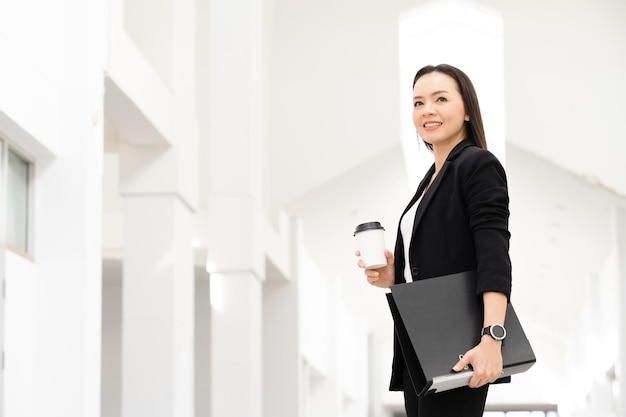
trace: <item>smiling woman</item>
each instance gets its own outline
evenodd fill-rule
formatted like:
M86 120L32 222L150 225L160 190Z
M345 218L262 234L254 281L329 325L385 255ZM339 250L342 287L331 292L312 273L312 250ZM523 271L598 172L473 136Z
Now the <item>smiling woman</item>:
M369 284L381 288L468 271L477 271L473 277L477 297L482 300L483 331L476 345L460 356L458 363L450 365L455 373L470 365L474 371L466 386L425 396L418 395L411 375L422 373L395 345L390 390L403 392L408 417L460 416L475 417L483 415L489 385L500 379L503 367L501 347L506 332L500 337L484 332L488 328L504 326L507 303L511 293L511 264L508 251L510 234L508 230L509 202L507 181L504 169L495 156L487 150L479 104L472 83L464 72L450 65L425 66L416 73L413 86L414 107L413 120L415 129L432 152L434 160L400 217L394 253L385 250L386 266L363 271ZM357 266L366 268L362 258Z

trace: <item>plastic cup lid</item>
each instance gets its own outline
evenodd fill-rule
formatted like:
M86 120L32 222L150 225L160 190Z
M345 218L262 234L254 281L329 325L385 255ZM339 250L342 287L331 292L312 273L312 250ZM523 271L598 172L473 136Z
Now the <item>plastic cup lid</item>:
M362 232L368 230L380 229L385 230L383 226L378 222L368 222L360 224L356 227L354 234L355 235L360 232Z

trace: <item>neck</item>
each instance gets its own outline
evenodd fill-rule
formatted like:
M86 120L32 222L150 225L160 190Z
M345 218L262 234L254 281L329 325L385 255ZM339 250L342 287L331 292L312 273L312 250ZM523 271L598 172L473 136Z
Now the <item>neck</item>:
M462 141L462 139L449 143L444 143L436 145L433 145L433 150L435 166L435 173L438 173L441 168L446 160L452 149Z

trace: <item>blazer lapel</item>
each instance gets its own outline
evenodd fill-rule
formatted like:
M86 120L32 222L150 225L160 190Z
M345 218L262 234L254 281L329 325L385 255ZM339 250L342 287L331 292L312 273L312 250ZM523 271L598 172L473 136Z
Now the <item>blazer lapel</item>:
M435 168L434 163L425 176L421 181L414 196L412 198L409 203L401 214L399 223L401 223L404 216L409 210L417 201L422 194L423 194L425 189L428 184L428 180L430 179L434 172ZM400 230L400 226L398 226L398 230Z
M446 176L450 162L454 159L467 147L472 145L471 141L465 140L456 145L446 159L440 171L424 195L421 201L415 217L412 236L416 236L416 231L422 218L430 203L436 194L439 186ZM433 165L423 180L418 189L418 196L421 189L422 193L434 173L435 166Z
M447 170L448 162L447 164L447 160L443 165L439 173L423 196L423 197L416 212L413 228L412 236L416 236L416 231L422 219L424 214L437 191L438 187L445 175ZM434 164L433 166L432 173L430 170L424 181L427 185L434 172Z

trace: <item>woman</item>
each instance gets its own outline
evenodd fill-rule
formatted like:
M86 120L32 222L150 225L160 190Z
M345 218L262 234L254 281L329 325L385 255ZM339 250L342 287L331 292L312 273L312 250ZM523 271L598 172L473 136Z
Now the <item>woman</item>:
M434 163L421 182L416 193L401 216L394 255L386 249L387 265L378 269L365 271L368 283L384 289L396 284L472 270L477 270L477 291L484 303L484 327L504 324L506 308L511 288L511 265L509 255L508 207L509 199L505 172L498 160L487 150L481 115L476 94L471 81L461 70L448 65L426 66L417 72L413 85L413 121L419 136L434 155ZM461 417L482 416L489 384L500 377L502 369L501 342L486 332L477 346L467 352L459 362L451 365L456 372L470 363L474 371L468 386L422 397L416 395L409 379L401 352L396 343L390 389L404 391L405 405L408 417ZM363 269L364 265L359 259L358 265Z

